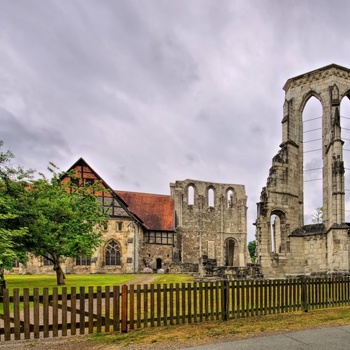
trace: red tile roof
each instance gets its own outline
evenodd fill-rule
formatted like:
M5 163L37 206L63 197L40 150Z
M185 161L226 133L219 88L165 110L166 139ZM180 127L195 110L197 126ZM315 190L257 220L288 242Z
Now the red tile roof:
M121 191L115 191L122 199L128 205L128 209L135 214L142 220L145 227L149 230L170 231L174 231L175 225L174 200L169 197L171 196L163 195L142 193Z

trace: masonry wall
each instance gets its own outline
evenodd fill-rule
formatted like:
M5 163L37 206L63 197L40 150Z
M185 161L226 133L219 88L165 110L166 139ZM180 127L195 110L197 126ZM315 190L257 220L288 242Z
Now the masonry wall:
M228 241L230 240L235 243L232 252L232 266L243 266L248 262L249 258L247 247L247 226L246 215L247 209L246 205L247 199L243 185L213 183L211 182L197 181L188 179L183 181L177 181L170 185L171 191L171 197L175 200L176 222L176 229L180 246L180 258L182 263L199 264L200 258L204 255L212 259L217 259L217 264L223 266L227 264L228 252Z
M96 249L92 256L90 265L76 265L76 260L68 257L62 264L62 268L65 273L74 273L78 274L91 273L133 273L137 272L144 267L141 250L143 243L143 232L141 228L130 219L108 219L108 224L102 232L102 245ZM14 273L46 274L55 273L52 265L44 266L44 258L31 256L26 266L22 266L14 269ZM119 245L121 258L120 265L105 265L105 250L106 246L112 239Z

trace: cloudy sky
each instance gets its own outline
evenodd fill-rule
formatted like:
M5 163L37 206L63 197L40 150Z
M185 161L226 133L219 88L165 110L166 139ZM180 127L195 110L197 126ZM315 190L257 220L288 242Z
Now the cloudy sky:
M284 92L282 88L287 79L332 63L350 67L349 23L350 3L346 0L311 0L307 1L277 0L168 0L0 0L0 140L4 141L4 150L10 149L15 155L16 162L28 168L44 171L50 161L65 171L81 156L115 189L165 194L169 194L169 183L188 178L217 182L245 184L248 197L248 223L249 239L253 239L256 204L259 200L261 188L265 185L272 158L279 150Z

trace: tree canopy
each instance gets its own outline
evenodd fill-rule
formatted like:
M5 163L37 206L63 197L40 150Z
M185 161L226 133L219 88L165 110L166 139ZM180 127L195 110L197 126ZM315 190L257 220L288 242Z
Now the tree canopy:
M254 262L256 258L256 242L255 240L248 242L248 249L250 256L252 260L252 262Z
M51 166L52 178L48 179L43 176L39 179L32 182L30 189L25 193L26 214L23 218L25 225L29 230L23 241L26 250L34 255L44 257L53 263L57 276L57 284L64 284L64 275L60 265L67 257L78 257L82 255L91 256L93 252L101 243L101 229L107 219L94 192L102 190L98 183L94 184L86 183L79 186L73 180L62 184L61 177L66 176L73 179L76 174L59 174Z
M97 198L96 193L101 193L102 189L99 183L92 184L88 183L77 185L74 173L59 173L57 168L53 164L48 168L53 176L49 179L43 175L36 179L32 178L34 174L33 170L26 171L20 167L15 168L10 165L11 161L14 157L10 151L0 153L0 274L0 280L3 280L4 269L10 269L14 260L18 259L22 262L25 262L26 253L31 253L36 256L41 256L51 261L56 272L57 284L64 284L64 274L60 264L68 257L78 257L82 255L91 256L93 252L101 243L101 228L105 224L106 216ZM62 182L64 177L72 180ZM0 141L0 148L4 143Z
M26 256L21 241L27 232L27 228L22 225L19 219L21 215L18 204L21 202L21 197L24 192L27 185L27 181L32 177L32 170L25 171L22 167L16 167L11 164L14 157L10 151L4 152L0 149L0 290L4 285L4 269L10 270L14 261L18 260L25 264ZM0 148L4 145L0 139Z
M314 224L319 224L323 223L323 207L319 207L317 208L316 208L315 212L311 215L311 219Z

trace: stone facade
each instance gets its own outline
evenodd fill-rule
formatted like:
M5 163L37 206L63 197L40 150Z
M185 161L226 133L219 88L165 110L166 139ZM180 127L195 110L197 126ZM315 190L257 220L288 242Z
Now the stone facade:
M171 196L175 202L176 225L178 248L183 263L198 263L203 256L216 260L218 265L223 266L245 266L250 260L247 248L247 197L245 193L244 185L223 184L191 180L188 179L183 181L177 181L170 185L171 191Z
M77 184L82 184L88 181L94 182L99 181L102 188L107 190L97 194L104 209L109 215L107 225L102 229L103 242L90 258L82 256L76 259L68 258L62 263L64 273L133 273L142 272L146 267L156 271L160 269L172 272L197 272L202 255L217 259L218 264L241 267L250 261L247 247L246 196L244 186L239 185L210 183L192 180L178 181L174 184L170 184L171 196L112 190L103 180L83 159L79 159L69 170L74 170L77 175ZM13 268L15 273L53 273L52 266L48 260L41 257L30 256L28 265ZM189 186L194 190L193 203L189 205L188 190ZM62 179L63 183L72 179L67 177Z
M282 141L279 151L273 159L266 185L262 190L260 200L257 207L256 234L258 261L262 266L262 272L265 277L282 277L289 275L349 273L349 227L345 222L345 195L344 182L343 141L341 137L340 114L340 103L344 97L350 98L350 69L333 64L314 71L289 79L284 86L285 94L282 123ZM323 198L323 225L304 225L303 156L303 126L302 113L307 102L314 95L321 103L323 112L322 121ZM273 217L277 218L276 223L271 222Z

